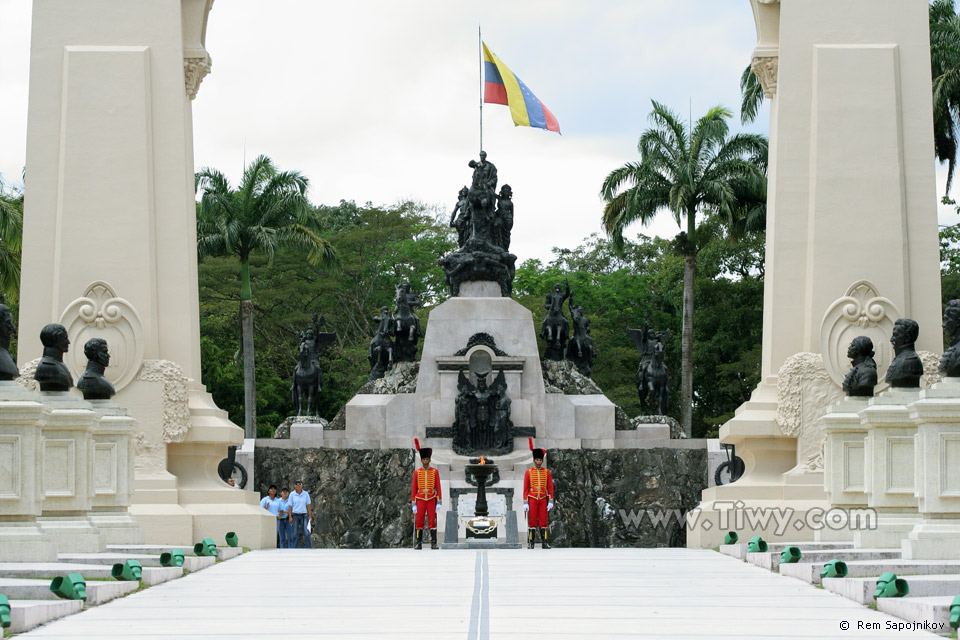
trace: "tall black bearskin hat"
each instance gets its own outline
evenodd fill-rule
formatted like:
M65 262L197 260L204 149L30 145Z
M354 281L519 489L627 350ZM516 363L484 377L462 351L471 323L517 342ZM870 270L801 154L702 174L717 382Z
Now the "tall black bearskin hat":
M545 450L538 448L534 448L533 438L528 438L529 447L532 452L533 459L545 459Z
M416 437L415 439L415 448L419 453L421 460L427 458L432 458L432 448L425 447L421 448L419 441Z

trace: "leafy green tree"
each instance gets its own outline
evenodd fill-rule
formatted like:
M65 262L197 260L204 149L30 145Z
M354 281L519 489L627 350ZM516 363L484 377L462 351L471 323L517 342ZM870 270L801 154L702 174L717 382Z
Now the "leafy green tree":
M949 194L957 162L958 146L958 125L960 125L960 19L957 15L953 0L935 0L930 4L929 13L932 82L933 90L934 132L935 154L938 161L947 164L948 171L945 192Z
M745 125L755 121L764 98L763 89L758 77L754 74L750 65L748 65L741 75L740 83L741 95L741 124Z
M196 184L201 193L197 217L197 244L200 257L229 254L240 260L240 304L241 348L244 362L245 434L248 439L256 436L256 399L252 293L250 281L250 259L254 253L263 253L271 259L281 247L294 248L306 253L306 260L311 264L322 264L328 268L336 264L336 255L330 244L317 234L315 217L306 197L308 179L297 171L279 171L268 156L260 155L248 165L237 189L233 189L224 175L215 169L204 168L196 174Z
M7 187L0 175L0 302L9 306L17 304L19 295L21 262L20 264L23 217L23 193L21 189Z
M454 248L449 227L427 206L410 202L387 208L343 202L336 206L315 206L318 235L332 246L340 260L337 272L305 262L299 249L279 248L271 262L266 255L250 256L250 285L258 291L255 299L257 356L256 361L258 436L267 438L289 413L291 376L296 360L297 332L305 328L315 312L326 316L328 330L339 334L322 359L323 385L319 408L320 416L331 419L368 378L367 348L375 326L372 319L381 306L391 306L397 284L406 279L428 306L439 303L448 295L436 257ZM200 298L203 378L218 404L236 420L243 415L242 375L236 360L236 312L239 278L234 257L205 258L200 265ZM427 310L417 311L425 328Z
M693 394L693 321L696 263L699 250L697 229L699 223L714 215L731 222L744 218L745 194L751 194L750 200L765 200L766 169L768 146L765 136L741 133L730 136L727 121L733 115L730 110L720 106L714 107L689 127L682 117L654 100L650 119L653 126L642 134L637 145L642 160L626 164L612 171L603 182L600 193L606 203L603 213L603 226L618 250L622 247L624 228L637 221L647 225L661 211L669 211L682 230L675 240L676 249L684 258L681 384L681 425L689 436L692 429Z

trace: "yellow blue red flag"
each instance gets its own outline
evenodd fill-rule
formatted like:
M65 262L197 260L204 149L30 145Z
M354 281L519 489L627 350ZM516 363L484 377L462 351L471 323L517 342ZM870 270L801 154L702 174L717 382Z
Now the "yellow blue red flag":
M526 126L544 129L560 133L558 121L550 111L510 69L490 51L487 45L483 42L484 66L484 102L509 106L512 118L516 126Z

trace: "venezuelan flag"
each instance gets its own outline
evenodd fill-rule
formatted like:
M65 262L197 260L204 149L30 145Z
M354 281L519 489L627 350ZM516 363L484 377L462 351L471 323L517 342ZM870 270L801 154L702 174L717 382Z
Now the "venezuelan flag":
M509 106L512 118L516 126L526 126L544 129L560 133L558 121L542 102L537 98L521 80L517 77L483 43L485 79L483 102Z

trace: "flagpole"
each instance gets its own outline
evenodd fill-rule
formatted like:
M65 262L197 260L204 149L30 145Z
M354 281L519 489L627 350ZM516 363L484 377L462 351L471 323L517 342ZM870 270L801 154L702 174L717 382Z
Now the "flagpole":
M482 118L483 112L483 65L482 42L481 26L478 24L478 52L479 62L480 84L480 93L479 108L480 114L479 123L479 132L480 152L483 148L482 138L483 134Z

